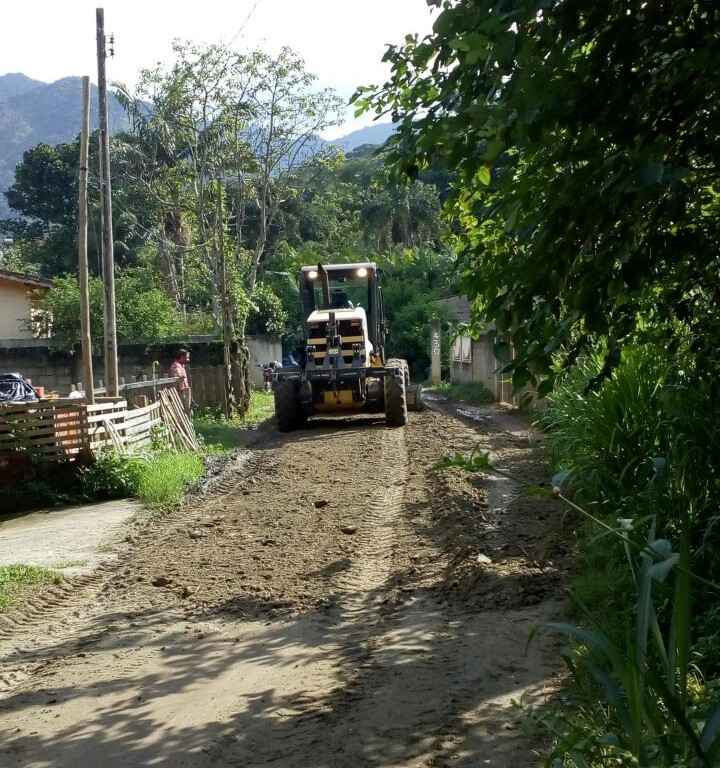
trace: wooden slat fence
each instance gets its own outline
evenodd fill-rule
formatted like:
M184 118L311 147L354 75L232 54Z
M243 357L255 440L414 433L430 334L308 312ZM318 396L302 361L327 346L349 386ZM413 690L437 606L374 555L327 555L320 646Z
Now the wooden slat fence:
M85 444L84 404L71 400L55 400L29 404L13 404L0 407L0 452L20 450L31 453L42 460L73 459Z
M163 415L167 409L159 400L139 408L129 410L126 400L118 398L105 398L91 406L78 399L47 400L35 403L0 405L0 454L20 451L45 461L74 460L83 448L95 453L107 446L126 451L136 450L151 444L153 429L168 421L169 415ZM195 437L189 419L187 429ZM168 429L173 429L174 423L168 423Z

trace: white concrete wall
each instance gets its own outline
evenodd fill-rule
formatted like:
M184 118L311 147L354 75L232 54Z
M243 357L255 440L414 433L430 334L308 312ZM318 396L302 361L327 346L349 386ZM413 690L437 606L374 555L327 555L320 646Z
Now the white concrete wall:
M258 365L272 361L282 361L282 345L279 337L263 336L248 336L246 339L249 355L250 381L252 386L262 388L263 384L263 375L262 370Z
M31 317L31 301L27 286L0 278L0 339L33 339L33 333L28 324Z

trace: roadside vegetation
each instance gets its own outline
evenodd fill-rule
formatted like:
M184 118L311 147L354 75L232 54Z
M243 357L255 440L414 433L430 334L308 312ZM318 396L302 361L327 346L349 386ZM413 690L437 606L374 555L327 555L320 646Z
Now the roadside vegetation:
M162 510L174 507L181 502L186 489L202 476L204 468L202 455L189 452L175 452L162 449L136 455L122 455L110 450L101 453L93 464L79 470L79 480L84 498L89 499L137 498L150 509Z
M274 398L272 392L252 390L248 411L242 416L227 419L220 408L213 409L207 408L202 410L194 416L193 421L197 433L203 440L208 451L213 452L229 451L242 446L246 443L247 430L255 427L274 416Z
M553 3L447 0L437 14L432 34L387 49L393 73L386 84L359 89L357 108L391 116L400 125L386 152L390 168L398 177L414 178L432 165L458 172L445 204L463 287L476 311L477 330L494 322L499 359L511 341L516 358L505 367L517 390L531 385L547 405L539 417L557 474L553 485L568 507L577 535L577 574L572 585L573 623L549 627L569 640L567 692L537 720L552 739L547 765L570 766L714 766L720 761L719 711L720 605L720 439L717 284L720 267L720 175L716 154L719 101L716 82L700 74L720 56L717 37L720 12L714 3L692 0L663 3L592 2ZM490 471L486 459L454 457L472 471Z
M471 382L455 383L447 381L443 381L439 385L427 387L426 391L436 393L444 396L451 400L473 404L488 404L493 402L494 398L491 392L480 382Z

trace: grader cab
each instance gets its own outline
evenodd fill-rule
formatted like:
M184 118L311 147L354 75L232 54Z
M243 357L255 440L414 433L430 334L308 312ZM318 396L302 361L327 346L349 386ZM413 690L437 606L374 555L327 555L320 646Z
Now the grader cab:
M379 270L374 262L350 264L307 266L302 268L299 278L306 340L298 365L279 369L274 384L276 413L280 430L289 431L301 426L308 417L319 414L348 414L360 412L384 412L388 426L404 426L407 421L407 411L421 408L421 389L410 384L408 363L401 359L385 359L386 324Z

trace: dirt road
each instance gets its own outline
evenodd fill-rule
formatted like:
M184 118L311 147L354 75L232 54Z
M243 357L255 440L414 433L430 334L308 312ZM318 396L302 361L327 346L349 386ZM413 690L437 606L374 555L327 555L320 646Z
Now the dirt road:
M443 453L468 449L479 441L496 453L499 463L534 481L543 481L543 468L521 419L494 408L483 409L478 423L452 416L448 408L413 415L409 427L392 431L376 420L323 421L288 437L276 434L232 462L213 491L166 518L141 523L106 566L36 597L25 609L0 619L0 765L30 767L202 766L373 767L538 765L533 744L524 738L515 701L539 701L551 685L558 666L556 650L538 641L525 651L530 628L559 612L566 555L560 515L551 499L521 496L512 482L432 470Z

